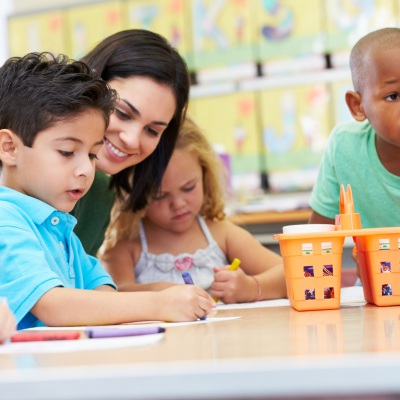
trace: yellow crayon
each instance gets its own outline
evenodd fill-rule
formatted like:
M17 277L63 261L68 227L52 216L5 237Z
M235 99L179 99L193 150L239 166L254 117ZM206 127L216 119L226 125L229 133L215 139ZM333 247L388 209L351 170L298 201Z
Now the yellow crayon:
M237 270L240 265L241 261L239 259L235 258L234 259L228 269L229 271L233 271ZM214 302L217 303L219 299L217 298L213 298Z
M241 261L239 259L235 258L234 259L231 264L229 268L228 269L229 271L233 271L237 270L240 265Z

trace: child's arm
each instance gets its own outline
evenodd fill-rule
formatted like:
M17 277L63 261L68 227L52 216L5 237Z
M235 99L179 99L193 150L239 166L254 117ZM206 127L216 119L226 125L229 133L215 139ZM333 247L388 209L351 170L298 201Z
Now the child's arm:
M310 217L308 223L313 224L335 224L335 220L330 218L325 217L316 212L312 210L311 216Z
M134 268L139 256L135 254L134 246L132 241L124 240L119 240L115 246L109 249L102 255L101 260L103 266L113 279L118 288L118 291L122 292L135 291L160 291L176 285L176 284L168 282L157 282L146 284L141 284L135 283L135 279Z
M94 325L117 324L138 321L160 320L165 321L192 321L209 314L214 304L207 293L199 287L192 285L179 285L159 292L123 293L104 291L103 285L100 290L86 290L56 287L45 293L37 302L31 310L34 315L45 324L49 326L71 326Z
M241 263L239 269L235 271L227 271L227 266L223 268L215 268L215 279L211 287L211 295L222 300L224 303L246 302L287 297L286 287L282 259L279 255L268 249L262 245L246 230L227 221L216 223L212 233L225 252L230 263L235 258L241 259ZM219 242L224 237L224 243Z
M15 318L12 312L11 312L6 304L1 304L0 302L0 343L2 343L6 341L15 331L16 327L16 323Z

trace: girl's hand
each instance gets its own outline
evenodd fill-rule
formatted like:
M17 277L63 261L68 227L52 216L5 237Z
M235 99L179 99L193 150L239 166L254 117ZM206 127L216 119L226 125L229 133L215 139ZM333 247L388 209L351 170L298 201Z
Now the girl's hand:
M0 343L4 343L8 338L12 336L16 329L16 323L15 318L12 312L11 312L6 304L0 304Z
M219 299L227 304L232 303L250 302L255 300L258 288L256 283L252 277L245 274L241 267L234 271L228 271L229 265L221 268L214 267L213 269L215 274L213 283L212 283L210 292L213 297Z
M163 321L173 321L177 322L184 321L193 321L208 315L211 311L215 304L206 291L194 285L177 285L161 291L157 293L159 305L160 318L159 319Z

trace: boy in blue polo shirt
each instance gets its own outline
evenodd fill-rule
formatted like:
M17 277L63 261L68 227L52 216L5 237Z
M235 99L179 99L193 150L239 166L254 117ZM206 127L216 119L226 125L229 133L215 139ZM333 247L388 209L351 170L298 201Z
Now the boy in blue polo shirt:
M10 306L16 317L19 329L45 325L60 326L112 324L142 320L193 320L210 313L213 303L205 291L192 285L184 285L158 292L118 293L114 284L97 259L86 254L79 240L73 232L76 221L69 213L91 186L94 177L96 155L103 143L103 137L117 95L86 64L69 60L63 55L55 57L48 53L32 53L22 57L10 58L0 69L0 159L1 163L0 188L0 295L8 298Z

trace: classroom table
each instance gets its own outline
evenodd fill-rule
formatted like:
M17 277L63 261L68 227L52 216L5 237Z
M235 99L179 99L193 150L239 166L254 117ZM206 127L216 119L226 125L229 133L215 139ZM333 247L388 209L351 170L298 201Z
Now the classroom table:
M216 399L325 398L370 398L389 399L400 392L400 306L381 307L365 304L361 288L344 288L353 293L347 301L342 293L341 307L335 310L299 312L290 307L287 300L275 300L245 305L219 306L212 317L216 318L241 316L241 318L168 326L162 339L155 344L98 351L94 350L70 352L14 354L0 354L0 399L52 399Z

